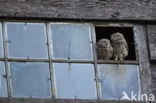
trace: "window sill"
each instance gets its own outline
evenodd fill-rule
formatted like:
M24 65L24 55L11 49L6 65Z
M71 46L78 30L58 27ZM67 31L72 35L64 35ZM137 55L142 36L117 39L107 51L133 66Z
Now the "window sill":
M39 98L0 98L0 103L143 103L141 102L137 101L139 102L133 101L129 101L121 100L123 101L119 100L99 100L101 101L97 100L93 100L81 99L45 99L41 98L43 99Z
M98 62L97 60L98 64L134 64L138 65L139 63L139 61L135 60L126 60L122 61L118 60L117 61L113 60L98 60Z

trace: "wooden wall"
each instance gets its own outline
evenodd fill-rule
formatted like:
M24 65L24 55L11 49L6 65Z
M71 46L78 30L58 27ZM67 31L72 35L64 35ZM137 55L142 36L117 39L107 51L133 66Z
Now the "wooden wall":
M4 18L16 18L21 19L25 18L46 19L59 19L86 20L92 20L96 22L96 20L100 21L107 20L116 20L114 21L123 20L136 22L134 21L140 21L144 22L145 21L156 22L156 0L0 0L0 20ZM140 35L136 35L142 37L137 41L141 42L139 46L140 50L140 53L144 56L140 57L140 64L142 64L141 69L142 69L141 74L142 83L141 83L143 90L143 92L149 91L148 88L152 87L152 90L156 97L156 64L152 62L150 65L148 54L150 56L150 60L152 61L156 61L156 25L149 25L145 26L145 25L140 24L136 26L136 29L140 29L141 30L136 32ZM6 99L2 99L0 102L12 103L12 101L14 101L13 103L22 103L19 101L14 100ZM91 102L89 101L88 103L98 103L97 101ZM81 103L87 103L86 101L81 101ZM68 103L73 103L73 101L68 101ZM152 74L153 75L149 74L151 69ZM53 103L59 103L54 100ZM77 100L76 103L80 103ZM39 103L37 102L31 102L34 103ZM144 35L147 33L149 35ZM148 38L147 41L146 40L145 42L146 38ZM152 85L149 83L152 82ZM49 102L44 102L47 103L51 103ZM142 45L142 43L144 44L146 45ZM148 76L150 75L153 77ZM148 24L148 22L145 23Z
M152 86L152 90L155 95L156 98L156 25L147 25L147 29L148 39L149 52L151 63L150 65L151 75Z
M156 59L156 25L148 25L147 28L148 37L149 45L150 57L151 61L155 61Z
M0 17L17 17L46 18L56 18L63 19L61 18L68 19L80 19L109 20L117 19L120 20L156 20L156 0L107 0L0 0Z
M152 90L156 97L156 64L152 64L151 66L152 74Z

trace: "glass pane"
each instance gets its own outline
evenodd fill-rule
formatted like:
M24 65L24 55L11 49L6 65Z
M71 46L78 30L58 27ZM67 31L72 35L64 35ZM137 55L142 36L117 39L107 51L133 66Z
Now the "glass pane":
M3 57L3 46L2 33L2 27L0 22L0 57Z
M9 63L11 74L11 81L12 91L13 97L33 97L46 98L44 97L50 98L52 94L51 93L50 79L49 72L49 64L47 63L21 63L11 62Z
M53 50L53 57L59 59L59 58L70 59L92 59L92 54L91 37L90 29L89 25L83 25L65 24L52 24L51 27L52 38Z
M96 99L96 84L94 80L95 79L94 72L94 68L92 64L70 64L70 65L66 63L54 63L55 73L56 77L57 95L58 98L72 98L89 99Z
M9 56L12 57L23 57L40 58L47 58L47 54L46 41L46 36L45 25L41 23L26 23L28 24L22 23L7 23L7 28L8 40L9 40L8 44L8 48Z
M5 69L4 62L0 62L0 97L7 97L8 96L7 92L7 88L6 77Z
M138 69L139 69L137 65L126 65L110 64L99 64L98 66L99 72L101 83L101 88L102 98L105 99L120 99L124 96L123 93L124 92L130 97L131 97L131 93L138 94L139 90L139 73Z

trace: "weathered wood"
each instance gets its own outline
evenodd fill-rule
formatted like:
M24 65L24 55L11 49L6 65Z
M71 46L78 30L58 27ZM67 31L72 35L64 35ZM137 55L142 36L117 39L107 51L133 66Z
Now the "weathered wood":
M154 44L156 44L156 35L155 37L151 37L150 34L149 35L148 40L149 38L149 43Z
M150 44L149 42L150 52L150 56L151 60L156 60L156 44Z
M156 37L156 32L154 33L149 33L148 36L151 37Z
M149 45L150 55L150 59L153 60L151 61L156 60L156 25L147 25L147 29L148 37Z
M147 30L148 34L152 34L156 34L156 25L147 25ZM152 35L148 35L151 36L152 36ZM156 35L154 35L155 37Z
M53 62L66 63L94 63L93 60L72 60L58 59L53 59L55 60L49 59L38 59L24 58L8 58L8 61L11 62L50 62L48 61ZM2 59L0 59L0 60L4 60Z
M151 87L150 89L151 85L151 74L150 65L148 53L148 48L147 39L146 30L145 26L141 25L135 25L134 28L134 33L136 41L137 48L139 53L138 52L139 56L139 60L140 72L141 83L142 93L151 94L152 92Z
M102 101L92 100L78 99L32 99L28 98L30 99L26 98L16 98L10 99L4 98L0 98L0 103L141 103L143 102L131 101L116 101L118 100L111 101L113 100L106 101Z
M152 76L151 74L153 80L154 78L156 81L156 72L154 71L152 71ZM155 68L156 68L156 67L155 66ZM155 86L156 88L156 85Z
M97 63L100 64L132 64L136 65L134 64L138 65L140 63L138 61L132 60L126 60L122 61L118 60L117 61L113 60L105 60L107 61L102 60L98 60Z
M156 95L156 64L151 64L150 67L152 73L151 78L152 76L152 87L151 85L152 89L153 95L154 93L156 98ZM155 103L156 101L156 100L155 98Z
M53 19L51 18L64 19L91 19L96 20L94 19L103 20L110 20L114 19L125 20L156 20L156 1L154 0L132 0L134 1L126 0L0 0L0 17L21 17L40 18L46 18Z

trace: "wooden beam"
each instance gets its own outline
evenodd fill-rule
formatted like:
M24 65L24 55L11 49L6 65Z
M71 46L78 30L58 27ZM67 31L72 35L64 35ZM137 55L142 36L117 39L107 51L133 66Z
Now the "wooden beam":
M147 25L147 29L146 27L148 36L149 49L150 53L150 58L152 62L155 61L156 61L156 25Z
M5 98L0 98L0 103L143 103L140 101L128 101L124 100L120 101L121 100L102 100L104 101L93 100L89 99L91 100L85 99L41 99L37 98L39 99L35 98L36 99L30 98L11 98L13 99Z
M3 1L5 0L0 0L0 17L19 17L38 18L46 18L53 19L51 18L64 19L80 19L107 20L156 20L156 1L154 0L132 0L134 1L126 0L67 0L18 0L9 0Z

